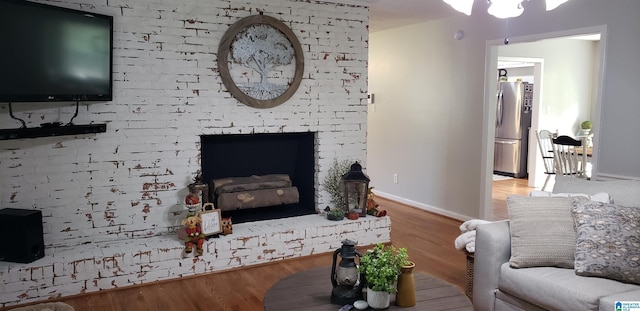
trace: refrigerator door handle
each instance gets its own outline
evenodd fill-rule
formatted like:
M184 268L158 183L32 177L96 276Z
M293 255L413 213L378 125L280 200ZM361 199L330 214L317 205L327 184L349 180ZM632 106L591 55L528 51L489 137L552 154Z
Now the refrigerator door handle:
M496 127L500 127L502 126L503 112L503 92L504 91L500 90L497 93L496 112Z
M508 141L496 140L495 143L498 144L505 144L514 145L518 143L514 141Z

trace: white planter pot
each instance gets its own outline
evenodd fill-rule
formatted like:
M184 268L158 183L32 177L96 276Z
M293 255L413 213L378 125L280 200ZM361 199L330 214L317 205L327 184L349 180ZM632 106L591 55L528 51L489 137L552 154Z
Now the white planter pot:
M367 287L367 302L369 306L373 309L387 309L390 305L390 296L391 296L388 292L384 291L374 291Z

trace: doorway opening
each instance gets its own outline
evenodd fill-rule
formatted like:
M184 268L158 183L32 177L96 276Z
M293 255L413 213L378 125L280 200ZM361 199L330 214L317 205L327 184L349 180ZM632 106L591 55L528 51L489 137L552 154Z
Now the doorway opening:
M585 39L586 35L595 35L599 37L599 43L594 46L594 66L589 97L593 99L592 109L586 114L595 124L599 124L602 99L602 87L604 72L604 53L606 45L606 25L593 27L519 37L509 38L509 48L517 51L518 47L522 46L522 51L516 55L506 55L501 50L505 45L503 39L488 41L485 61L487 65L485 74L484 125L483 163L482 174L484 178L481 188L484 199L480 214L485 219L493 219L492 199L493 189L492 180L494 153L496 112L496 101L495 97L498 83L497 74L499 57L527 57L527 52L537 45L544 45L546 49L563 40ZM561 121L566 115L561 115L553 117L548 117L556 112L553 103L558 102L566 106L562 109L567 110L573 103L563 96L557 96L552 92L553 86L565 84L566 81L554 81L554 75L549 73L553 68L553 62L544 59L534 66L535 76L539 77L539 82L534 82L536 92L533 97L538 99L533 102L531 127L529 132L528 157L529 187L540 187L545 178L537 144L535 133L540 129L549 129L563 131L571 134L584 116L577 116L570 122ZM592 158L593 171L592 176L597 176L597 145L599 134L596 130L593 137L594 147L594 154ZM579 75L583 72L576 72L571 74Z

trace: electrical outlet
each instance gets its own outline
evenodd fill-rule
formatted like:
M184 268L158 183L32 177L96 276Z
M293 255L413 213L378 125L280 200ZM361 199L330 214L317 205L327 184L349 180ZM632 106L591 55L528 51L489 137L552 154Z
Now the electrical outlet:
M394 183L398 183L398 175L399 174L395 173L393 175L393 181Z

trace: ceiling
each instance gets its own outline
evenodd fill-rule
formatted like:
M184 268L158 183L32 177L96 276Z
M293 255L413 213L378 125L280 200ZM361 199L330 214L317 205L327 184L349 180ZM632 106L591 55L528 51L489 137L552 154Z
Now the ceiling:
M369 28L370 32L374 32L407 25L413 24L460 14L441 0L329 0L332 2L356 5L369 5L370 11Z
M370 4L370 32L374 32L388 29L427 21L442 18L453 16L459 13L441 0L372 0Z
M369 28L370 32L375 32L427 21L450 17L461 14L447 4L442 0L326 0L330 2L355 5L364 5L369 6L370 10ZM576 39L596 41L600 40L599 34L591 36L575 37L571 39Z

